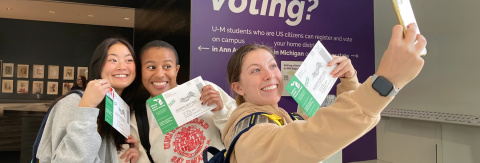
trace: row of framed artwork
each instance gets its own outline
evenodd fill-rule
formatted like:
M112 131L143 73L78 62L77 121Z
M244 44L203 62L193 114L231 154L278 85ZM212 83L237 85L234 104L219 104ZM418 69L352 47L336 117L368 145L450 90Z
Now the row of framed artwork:
M32 84L31 94L44 94L44 92L48 95L58 95L59 91L59 82L52 81L48 81L47 84L46 91L45 92L44 90L44 81L33 81ZM30 85L28 80L17 80L16 85L17 83L17 87L16 93L19 94L29 94L30 91L29 86ZM14 93L14 80L3 79L2 82L2 93ZM63 82L62 85L62 94L68 93L71 89L74 84L73 82Z
M33 68L32 77L35 79L41 79L45 78L45 65L41 65L33 64ZM17 64L17 70L16 77L19 78L29 78L29 66L31 65L25 64ZM2 76L5 77L14 77L15 68L14 63L3 63L3 67L2 65L3 71ZM63 69L63 80L74 80L75 76L74 71L75 67L71 66L64 66ZM48 79L59 79L59 65L48 65L48 76L47 74ZM77 76L84 76L88 79L88 67L77 67ZM1 64L1 59L0 62Z

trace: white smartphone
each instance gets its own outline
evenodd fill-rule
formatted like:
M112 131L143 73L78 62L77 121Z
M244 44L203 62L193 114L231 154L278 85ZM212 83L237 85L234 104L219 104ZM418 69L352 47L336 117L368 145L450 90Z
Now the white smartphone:
M399 22L404 28L404 36L406 35L407 29L407 25L409 25L411 23L415 23L418 27L418 23L416 21L413 10L411 6L410 0L392 0L393 6ZM422 50L421 55L425 55L427 54L427 50L426 48ZM420 30L417 30L417 33L420 33Z

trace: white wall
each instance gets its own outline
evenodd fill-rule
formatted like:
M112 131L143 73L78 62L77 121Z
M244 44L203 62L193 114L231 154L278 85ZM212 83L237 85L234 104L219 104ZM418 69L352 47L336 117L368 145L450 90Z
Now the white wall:
M479 56L480 41L478 41L480 30L480 20L476 17L480 16L480 1L460 0L411 0L412 5L422 32L427 37L429 54L425 57L425 66L419 76L402 90L391 106L403 106L409 109L419 106L416 102L424 102L423 107L434 106L449 99L450 103L442 105L442 112L473 114L480 117L479 97L476 93L480 91L478 84L467 84L472 80L476 80L480 77L478 68L480 60L474 60L469 58ZM382 117L377 129L378 160L397 163L433 163L437 162L442 163L480 163L480 127L406 119ZM383 53L388 45L392 28L397 22L390 0L374 0L375 18L375 35L376 65L377 69ZM424 101L408 101L405 96L415 96L425 92L428 99ZM447 84L441 81L438 77L458 80ZM451 61L439 66L437 62L448 57ZM460 85L467 85L468 90L455 88ZM444 89L444 93L432 93L436 89ZM432 86L417 87L426 83ZM436 107L426 108L426 110L436 109ZM424 81L422 79L432 79Z

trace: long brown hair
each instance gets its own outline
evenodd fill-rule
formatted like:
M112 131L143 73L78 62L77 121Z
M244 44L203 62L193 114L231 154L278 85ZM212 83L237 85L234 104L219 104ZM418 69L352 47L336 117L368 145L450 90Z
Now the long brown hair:
M91 60L89 70L89 79L101 79L101 73L104 65L106 61L108 50L111 46L117 43L121 43L127 47L132 55L134 62L136 66L136 76L134 81L122 91L121 97L130 107L130 111L132 111L134 106L133 102L135 93L140 86L138 76L139 78L139 67L138 69L139 62L130 43L124 39L120 38L106 38L102 43L98 45L93 54ZM97 122L98 124L98 131L101 137L115 144L117 151L120 151L121 145L125 143L125 137L116 130L109 124L104 120L105 114L105 100L101 100L103 101L97 106L100 110Z
M227 67L227 72L228 80L231 87L232 83L240 81L241 67L242 69L243 62L245 55L252 51L259 49L263 49L268 51L275 58L273 54L273 50L269 47L264 45L254 44L248 44L241 47L236 51L234 52L229 61ZM240 95L236 94L236 104L239 105L245 102L245 99Z

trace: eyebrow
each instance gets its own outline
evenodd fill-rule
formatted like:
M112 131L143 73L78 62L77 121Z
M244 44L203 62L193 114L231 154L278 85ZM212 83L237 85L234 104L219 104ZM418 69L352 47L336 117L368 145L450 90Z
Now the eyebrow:
M157 63L154 61L146 61L145 64L150 63ZM164 63L167 62L172 62L173 64L173 61L171 60L165 60Z
M260 66L260 64L252 64L248 66L247 69L248 69L252 66ZM274 61L276 63L274 58L272 58L267 62L271 62Z
M112 55L117 57L120 56L114 53L111 54L107 54L107 56L110 55ZM130 54L123 55L126 56L132 56L132 54L128 53Z

